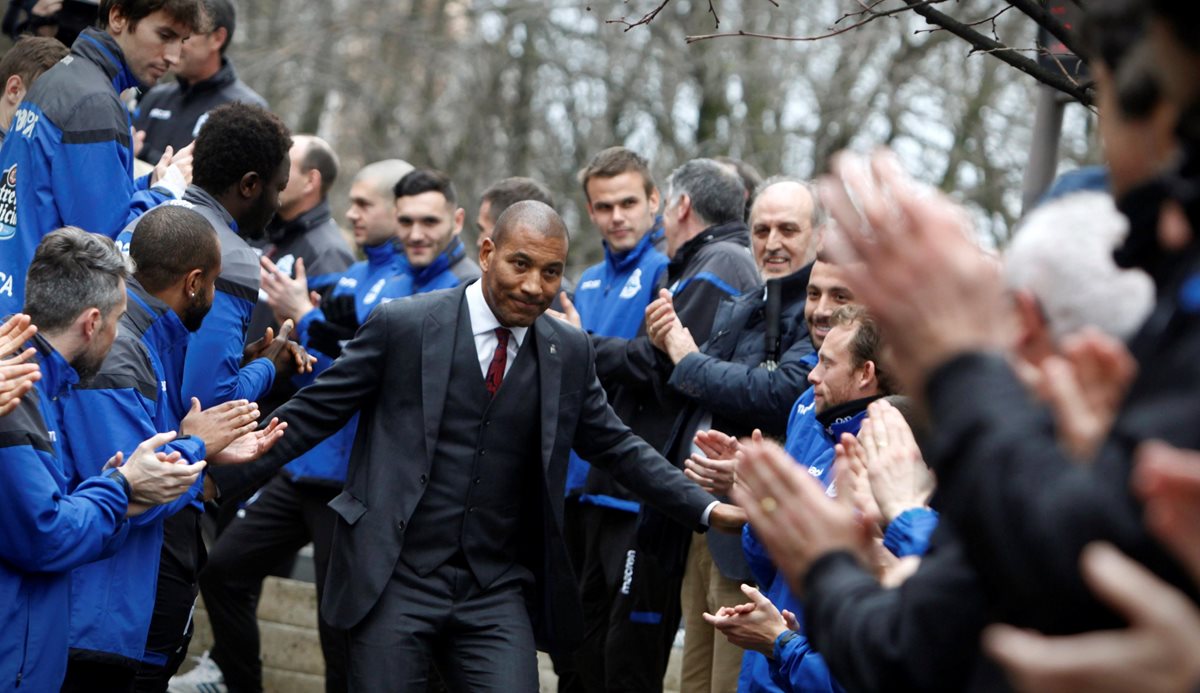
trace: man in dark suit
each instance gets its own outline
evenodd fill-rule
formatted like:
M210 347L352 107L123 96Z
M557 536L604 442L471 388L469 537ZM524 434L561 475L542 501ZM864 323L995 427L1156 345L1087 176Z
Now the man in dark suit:
M349 632L351 690L425 690L431 660L453 690L537 690L536 647L551 648L578 641L582 633L580 601L561 533L567 454L572 447L669 516L694 529L740 527L743 511L719 502L683 476L615 417L596 377L592 344L583 332L542 315L558 291L569 244L562 218L542 202L524 201L507 209L480 251L481 280L466 286L392 302L375 310L335 364L275 414L290 427L277 449L257 462L213 477L222 493L235 493L340 428L355 411L362 411L345 490L329 504L338 515L322 607L328 622Z

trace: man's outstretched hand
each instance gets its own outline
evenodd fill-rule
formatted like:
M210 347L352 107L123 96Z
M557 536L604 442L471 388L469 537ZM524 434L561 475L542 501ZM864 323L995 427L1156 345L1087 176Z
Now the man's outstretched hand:
M277 418L273 418L268 426L262 429L246 433L232 442L217 455L209 455L209 462L216 465L237 464L246 463L257 459L268 452L283 436L288 424L281 422Z

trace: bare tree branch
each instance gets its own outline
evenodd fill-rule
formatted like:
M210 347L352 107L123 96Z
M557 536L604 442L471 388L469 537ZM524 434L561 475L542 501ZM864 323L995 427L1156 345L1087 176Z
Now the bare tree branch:
M647 13L640 19L635 22L629 22L624 18L610 20L606 20L605 24L620 24L626 27L623 31L629 31L638 26L647 25L655 19L658 15L663 10L670 4L671 0L662 0L659 5Z
M997 58L1043 83L1067 94L1081 103L1091 106L1093 99L1091 92L1061 72L1049 70L1043 67L1036 61L1021 55L1015 50L982 34L963 23L937 10L918 0L903 0L911 9L931 23L941 27L966 41L973 47L974 51L991 53Z
M1075 37L1060 20L1051 13L1037 0L1007 0L1009 4L1031 18L1040 26L1046 29L1050 34L1063 43L1066 48L1077 56L1083 57L1086 53L1077 42Z
M734 32L730 32L701 35L688 35L685 41L689 44L711 39L733 37L745 37L784 41L805 42L817 41L846 33L866 25L878 19L911 11L912 6L904 6L881 12L871 12L866 18L855 23L827 33L819 35L802 37L798 36L765 34L741 30ZM947 0L913 0L922 6L943 2Z

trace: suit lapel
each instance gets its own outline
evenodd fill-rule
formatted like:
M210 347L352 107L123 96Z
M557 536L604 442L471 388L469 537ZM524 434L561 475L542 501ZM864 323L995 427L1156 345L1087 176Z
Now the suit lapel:
M426 316L422 331L422 359L421 364L422 406L427 459L431 464L446 398L454 350L459 310L463 310L463 290L458 290L449 295L443 309L432 311Z
M549 469L558 427L558 414L562 367L557 340L557 334L549 321L554 318L538 317L534 324L538 354L538 367L540 384L541 406L542 461L544 470Z

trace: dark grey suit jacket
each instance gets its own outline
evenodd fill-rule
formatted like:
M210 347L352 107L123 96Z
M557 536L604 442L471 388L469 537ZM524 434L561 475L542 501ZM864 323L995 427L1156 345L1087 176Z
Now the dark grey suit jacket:
M289 424L285 436L267 456L248 465L212 469L214 479L223 494L234 493L261 479L342 427L355 411L362 411L345 488L330 504L338 516L322 608L325 617L332 626L345 629L358 624L378 601L403 550L406 527L425 490L445 400L460 307L464 310L464 286L388 303L374 311L336 363L274 414ZM577 587L562 539L564 491L568 452L573 448L671 518L702 531L701 514L715 498L700 489L619 421L609 406L595 372L595 353L586 334L544 315L535 322L541 400L528 402L529 412L541 419L541 463L543 471L542 536L528 539L540 544L541 565L530 565L537 583L529 608L540 647L568 644L582 636L582 618Z

